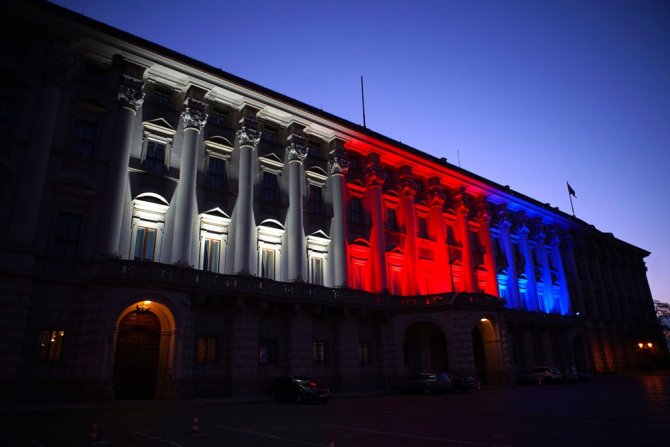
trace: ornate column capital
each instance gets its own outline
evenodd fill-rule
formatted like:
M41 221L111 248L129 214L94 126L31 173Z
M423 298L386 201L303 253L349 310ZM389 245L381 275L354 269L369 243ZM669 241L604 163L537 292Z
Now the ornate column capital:
M471 207L469 198L466 193L466 188L461 186L455 196L455 210L458 214L465 215L469 214Z
M349 167L349 160L344 152L333 151L328 162L328 171L331 176L336 175L346 175L348 171Z
M185 129L196 129L199 131L206 125L208 114L206 113L207 107L206 103L192 97L188 97L185 102L185 108L182 114Z
M446 193L442 187L438 185L439 186L433 186L429 188L427 196L427 201L430 207L439 207L441 210L446 202Z
M239 146L250 146L254 149L256 148L260 140L261 133L258 129L258 125L257 121L250 117L246 116L240 120L241 127L236 133L236 140Z
M385 176L380 162L380 158L379 154L375 153L369 153L367 159L366 166L367 170L365 175L367 187L379 186L379 187L383 186L385 180Z
M477 208L477 217L478 221L482 224L490 224L492 217L492 213L489 204L482 198L479 202Z
M123 107L129 108L135 111L143 104L145 94L142 91L145 83L140 79L135 78L125 74L122 74L121 82L119 88L117 99Z
M398 191L401 197L411 197L411 198L415 197L418 188L416 180L408 176L405 176L400 179L398 183Z
M305 144L305 139L298 134L292 134L288 137L290 142L288 146L286 146L286 154L288 162L295 161L302 163L305 159L309 150Z

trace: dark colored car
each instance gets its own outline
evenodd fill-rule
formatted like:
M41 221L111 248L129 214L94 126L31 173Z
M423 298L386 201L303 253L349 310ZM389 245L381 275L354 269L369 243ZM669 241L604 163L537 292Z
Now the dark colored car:
M466 392L470 390L475 388L476 384L475 378L471 375L459 374L451 372L446 373L450 378L453 385L452 392Z
M433 394L441 394L453 391L453 384L448 374L443 372L424 372L410 375L400 382L394 385L393 389L396 393Z
M589 381L591 378L591 374L583 372L578 372L574 366L569 366L567 367L560 368L561 373L564 381L569 383L582 382Z
M277 402L294 402L298 403L315 402L327 403L330 397L330 392L329 388L321 385L311 378L299 376L290 376L286 377L277 377L273 379L269 389L271 400Z
M563 380L561 373L557 368L549 366L537 366L529 369L521 373L517 379L518 383L523 384L550 384L561 383Z

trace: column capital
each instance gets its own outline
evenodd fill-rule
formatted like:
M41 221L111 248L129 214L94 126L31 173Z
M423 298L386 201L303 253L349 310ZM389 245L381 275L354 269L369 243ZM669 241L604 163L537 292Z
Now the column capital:
M379 154L375 153L371 153L367 155L366 166L367 169L365 175L367 187L379 186L380 187L384 185L385 179L384 173L381 165L380 158Z
M309 150L305 144L305 139L300 134L295 133L290 135L288 139L289 143L285 149L288 162L295 161L302 163L305 159Z
M261 133L258 129L258 122L251 117L245 116L240 121L241 127L236 133L236 140L239 146L250 146L255 150L260 140Z
M399 193L403 197L415 197L418 187L416 180L412 176L412 172L411 167L405 165L400 168L400 176L397 188Z
M470 200L466 192L466 188L462 185L457 191L455 195L455 210L458 214L465 215L469 214L471 207Z
M184 129L194 129L201 131L206 124L208 116L207 112L207 104L203 101L190 97L184 103L185 107L182 116L184 123Z
M480 224L490 224L492 217L490 206L482 196L477 205L477 217Z
M339 154L331 152L330 158L328 162L328 171L331 176L336 175L346 175L348 171L349 167L349 161L345 153L343 152Z
M143 104L145 94L142 92L144 85L144 81L122 73L122 75L117 98L122 107L126 107L135 111Z

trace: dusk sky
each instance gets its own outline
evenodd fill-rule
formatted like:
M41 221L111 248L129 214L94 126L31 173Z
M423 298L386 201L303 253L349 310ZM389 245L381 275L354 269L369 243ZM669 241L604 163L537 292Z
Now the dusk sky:
M576 215L597 228L652 253L646 260L653 299L670 302L670 1L374 1L356 0L320 1L129 1L59 0L55 3L361 125L360 75L365 77L366 125L373 130L501 184L571 213L566 180L577 193L573 202Z

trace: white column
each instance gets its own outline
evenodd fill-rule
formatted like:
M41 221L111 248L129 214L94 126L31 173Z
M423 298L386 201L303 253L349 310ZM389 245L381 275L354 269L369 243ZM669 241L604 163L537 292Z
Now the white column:
M291 142L286 148L286 155L288 163L289 179L289 206L286 221L286 229L287 241L286 246L287 268L287 279L289 282L304 281L303 273L306 262L305 239L303 224L302 177L302 172L303 162L307 154L307 148L303 142L303 138L296 134L290 136Z
M347 262L346 255L347 241L346 237L345 200L345 177L348 170L348 161L341 145L336 142L337 146L331 153L330 159L328 163L328 168L331 179L333 211L333 215L330 234L331 240L331 263L333 267L333 287L345 287L347 279Z
M199 135L207 120L206 103L191 97L185 101L186 108L182 114L184 126L184 135L180 167L180 176L176 194L175 226L172 252L173 262L184 265L193 266L191 258L192 244L194 238L193 229L195 210L195 196L197 169Z
M46 51L44 63L44 73L45 83L40 92L40 106L34 120L29 144L19 177L19 185L12 212L17 216L10 228L10 239L21 244L32 244L37 226L46 175L53 143L53 138L59 110L63 84L70 78L73 59L66 44L56 42Z
M252 233L255 229L253 210L253 184L252 161L253 153L260 140L260 133L257 129L257 122L246 116L242 122L242 126L236 135L236 145L239 149L239 161L238 194L234 209L235 219L235 246L233 268L233 274L251 274L252 270L251 263L251 254L255 252Z
M137 109L142 105L144 98L142 91L144 84L142 80L123 74L117 97L120 107L118 112L116 130L118 136L117 149L112 151L110 159L110 167L107 175L106 192L107 199L102 227L106 230L101 234L99 252L104 255L119 256L119 246L122 228L122 223L126 189L128 182L128 167L132 142L133 125Z

